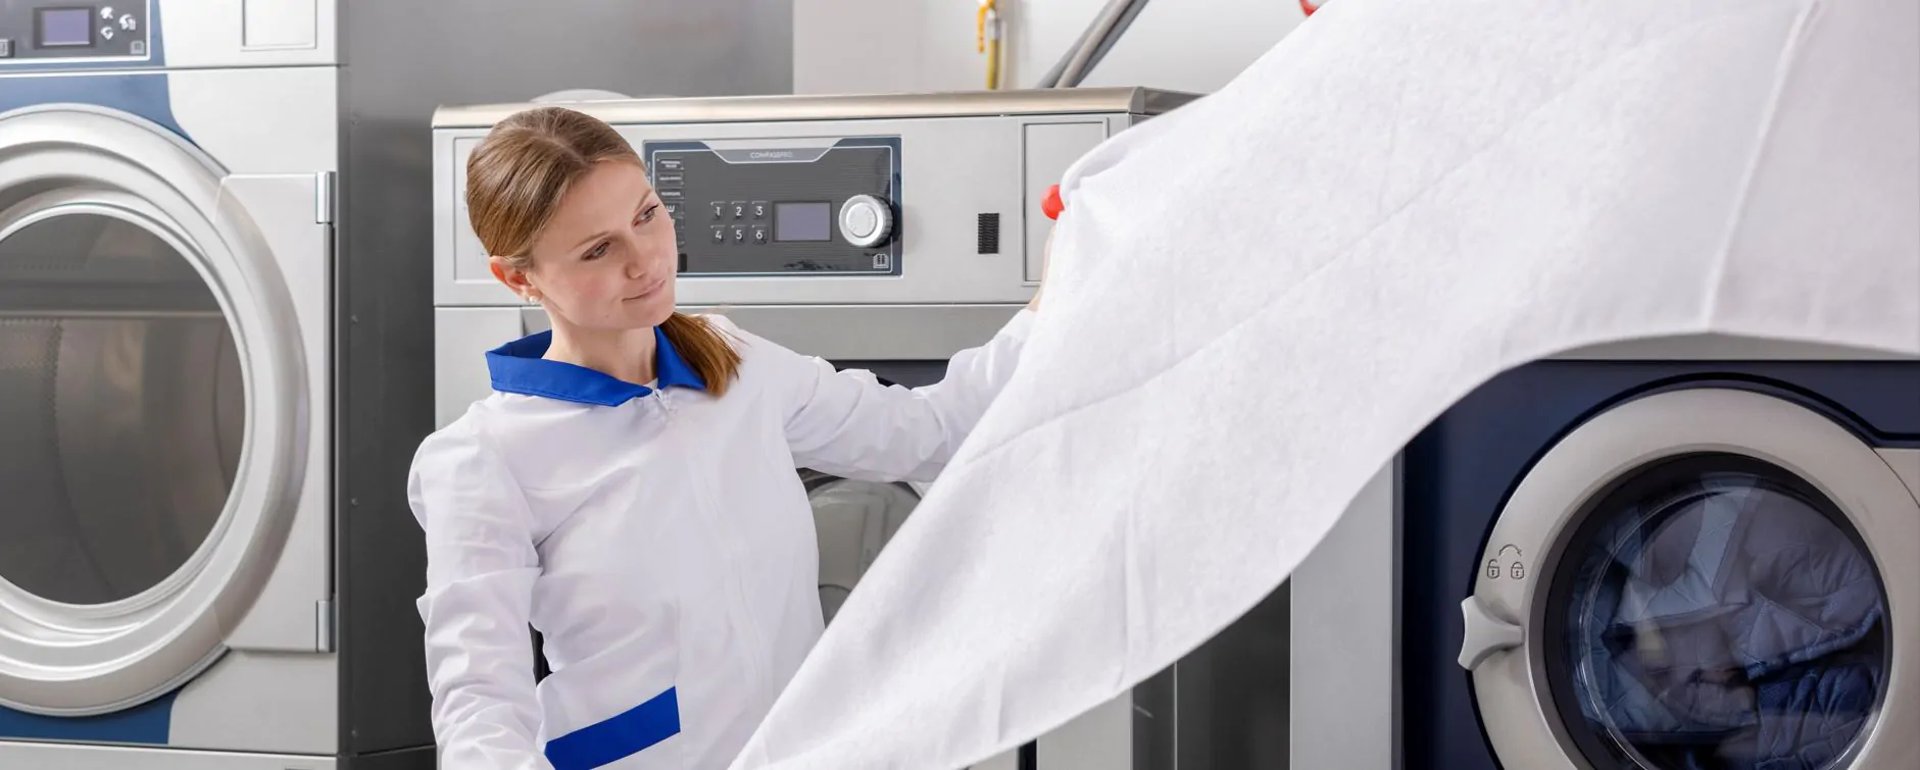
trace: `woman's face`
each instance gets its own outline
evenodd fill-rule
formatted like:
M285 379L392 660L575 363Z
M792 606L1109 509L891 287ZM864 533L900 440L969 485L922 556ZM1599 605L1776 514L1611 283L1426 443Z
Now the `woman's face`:
M674 310L677 245L673 221L638 164L620 161L600 162L570 187L531 249L532 265L523 275L500 275L510 286L538 298L555 318L581 330L618 331L652 327L663 323Z

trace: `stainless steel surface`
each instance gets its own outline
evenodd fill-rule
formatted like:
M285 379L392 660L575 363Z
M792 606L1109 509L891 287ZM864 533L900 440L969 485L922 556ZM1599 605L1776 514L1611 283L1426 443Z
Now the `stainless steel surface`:
M1861 768L1895 767L1920 752L1920 734L1904 727L1920 723L1920 671L1911 664L1920 653L1920 563L1913 550L1920 541L1920 502L1882 457L1844 427L1788 401L1745 391L1698 389L1659 393L1631 401L1598 415L1560 440L1528 471L1496 519L1481 559L1522 564L1524 577L1479 575L1472 593L1488 615L1519 626L1524 634L1520 647L1491 651L1472 673L1476 703L1496 754L1504 764L1549 770L1577 770L1590 764L1570 742L1576 726L1566 724L1549 683L1548 656L1559 655L1545 629L1550 584L1565 560L1561 552L1591 500L1616 481L1662 459L1701 452L1719 452L1762 459L1803 480L1836 505L1878 567L1888 610L1884 620L1891 663L1879 712L1851 752Z
M1399 663L1401 628L1399 624L1400 466L1396 458L1371 479L1331 529L1291 576L1292 604L1290 659L1289 766L1303 770L1394 770L1401 766L1396 738L1401 718Z
M334 757L182 750L178 749L72 745L53 743L28 743L0 741L0 767L9 768L59 770L200 770L345 770Z
M321 755L334 754L340 742L341 661L338 655L233 651L179 690L169 716L169 740L173 745L190 748L218 748L229 751ZM0 768L9 767L0 757Z
M1879 452L1896 474L1900 476L1909 488L1913 490L1919 504L1920 502L1920 449L1888 449L1880 449Z
M613 124L683 123L952 117L1092 113L1160 114L1195 100L1199 95L1143 88L1119 87L851 95L780 95L579 102L568 106ZM524 102L442 107L434 113L433 128L488 128L509 115L528 107Z
M1766 360L1773 361L1846 361L1914 360L1913 356L1879 350L1783 340L1721 335L1684 335L1641 339L1582 347L1553 355L1554 360L1683 360L1716 361Z

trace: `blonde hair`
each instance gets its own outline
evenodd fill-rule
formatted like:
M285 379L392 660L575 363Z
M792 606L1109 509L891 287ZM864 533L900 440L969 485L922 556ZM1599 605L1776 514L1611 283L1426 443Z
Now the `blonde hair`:
M516 269L525 270L532 266L531 246L572 184L600 162L628 162L644 168L641 158L611 126L586 114L559 107L540 107L513 114L496 125L468 157L466 199L472 229L489 254L496 255ZM665 336L716 397L723 394L738 372L741 357L725 336L703 319L675 311L661 326Z

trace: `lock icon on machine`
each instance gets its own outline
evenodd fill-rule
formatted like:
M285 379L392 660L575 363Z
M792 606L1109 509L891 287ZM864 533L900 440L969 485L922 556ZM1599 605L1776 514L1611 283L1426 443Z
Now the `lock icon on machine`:
M1499 579L1501 576L1501 570L1496 559L1489 559L1486 568L1486 575L1488 579Z
M1523 564L1516 560L1512 565L1510 571L1510 577L1517 580L1525 578L1525 572Z

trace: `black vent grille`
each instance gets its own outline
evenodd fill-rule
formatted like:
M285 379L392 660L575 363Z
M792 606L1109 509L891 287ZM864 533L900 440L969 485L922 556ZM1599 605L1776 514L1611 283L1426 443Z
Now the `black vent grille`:
M1000 215L996 213L979 213L977 219L977 254L998 254L1000 249Z

